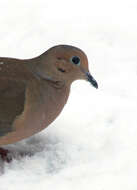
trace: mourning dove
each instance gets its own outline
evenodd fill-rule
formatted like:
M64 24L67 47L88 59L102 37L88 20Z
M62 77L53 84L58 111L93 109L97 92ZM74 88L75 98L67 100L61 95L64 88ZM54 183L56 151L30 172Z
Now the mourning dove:
M87 57L83 51L78 48L72 46L66 45L59 45L51 48L39 56L31 59L23 59L25 60L11 58L7 58L1 57L0 60L0 145L4 145L11 144L31 136L39 132L44 129L55 120L62 110L67 101L70 91L70 87L72 82L79 79L83 79L89 81L95 88L99 88L97 83L90 73L88 67L88 61Z

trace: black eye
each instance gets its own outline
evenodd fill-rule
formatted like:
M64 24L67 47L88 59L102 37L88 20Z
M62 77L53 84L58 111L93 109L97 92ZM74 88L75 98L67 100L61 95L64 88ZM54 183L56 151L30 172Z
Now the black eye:
M80 65L80 58L76 56L74 56L71 58L71 62L76 65Z

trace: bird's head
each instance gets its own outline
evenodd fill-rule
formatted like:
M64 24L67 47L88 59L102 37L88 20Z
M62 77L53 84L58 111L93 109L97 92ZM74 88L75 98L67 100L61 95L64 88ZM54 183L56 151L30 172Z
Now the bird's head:
M40 56L39 55L39 60L36 64L36 67L32 70L36 73L35 74L44 79L57 82L62 82L70 84L74 81L76 80L83 79L88 81L96 88L98 88L98 85L96 81L90 73L89 71L88 64L88 60L86 55L83 51L78 48L72 46L66 45L59 45L51 48Z

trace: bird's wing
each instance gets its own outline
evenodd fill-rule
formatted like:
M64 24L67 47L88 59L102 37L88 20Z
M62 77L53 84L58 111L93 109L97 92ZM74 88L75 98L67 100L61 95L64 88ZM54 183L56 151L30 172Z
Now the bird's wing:
M11 125L16 117L22 113L24 109L25 95L25 91L28 80L32 77L32 74L19 62L18 64L18 60L14 59L4 58L0 58L0 136L2 136L12 130Z

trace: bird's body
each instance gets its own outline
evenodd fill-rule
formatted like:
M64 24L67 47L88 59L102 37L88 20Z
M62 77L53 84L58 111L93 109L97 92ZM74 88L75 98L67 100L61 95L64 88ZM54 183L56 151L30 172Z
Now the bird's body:
M86 56L82 51L75 47L62 45L50 49L42 55L32 59L21 60L17 59L9 58L0 58L0 145L4 145L14 143L21 140L33 135L34 134L39 132L48 126L51 122L55 120L62 110L67 101L69 95L71 83L75 80L80 79L92 80L90 82L97 88L97 82L93 78L88 78L89 73L88 68L88 64ZM79 62L79 58L83 62L83 66L79 66L74 64ZM74 60L70 61L71 57Z
M36 78L30 71L28 72L26 68L19 64L15 65L15 61L22 62L22 60L13 60L8 62L7 58L2 58L2 63L4 63L0 65L0 83L1 81L0 88L0 145L10 144L31 136L36 133L47 127L59 114L63 108L68 98L70 89L69 85L59 85L50 81L42 79ZM32 60L25 60L25 64L29 63Z
M33 134L37 133L48 126L59 114L63 108L68 98L69 94L69 87L63 86L65 87L57 89L49 83L51 82L43 81L39 82L39 80L33 79L28 85L21 93L22 94L16 94L16 96L2 100L1 99L2 103L0 101L0 106L5 102L6 104L2 106L5 107L7 103L7 106L8 112L7 110L0 125L0 145L10 144L18 141L33 135ZM2 115L4 110L3 109L0 111L0 115ZM13 113L13 117L11 117L11 113ZM7 122L8 117L9 117L9 121ZM54 96L56 93L56 97ZM7 115L7 120L6 118Z

